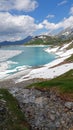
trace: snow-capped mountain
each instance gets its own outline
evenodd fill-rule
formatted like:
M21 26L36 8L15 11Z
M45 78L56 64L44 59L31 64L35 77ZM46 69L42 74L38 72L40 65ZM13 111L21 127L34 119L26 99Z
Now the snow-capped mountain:
M57 36L61 38L66 39L73 37L73 27L69 27L59 33Z

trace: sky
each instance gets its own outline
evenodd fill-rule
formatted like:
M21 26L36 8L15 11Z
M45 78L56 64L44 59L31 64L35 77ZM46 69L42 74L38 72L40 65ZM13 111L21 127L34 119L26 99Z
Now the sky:
M55 34L62 30L67 28L69 27L73 27L73 0L0 0L0 42L5 41L15 41L23 39L30 35L34 36L37 35L45 34L47 35L51 34Z

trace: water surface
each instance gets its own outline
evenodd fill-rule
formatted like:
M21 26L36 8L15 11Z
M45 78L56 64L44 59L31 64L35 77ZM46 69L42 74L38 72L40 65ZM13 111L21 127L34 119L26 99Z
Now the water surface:
M12 74L17 72L21 70L24 66L29 67L27 66L36 67L43 66L44 65L51 62L51 61L55 60L56 56L54 54L50 54L45 51L44 50L49 46L39 47L33 47L19 46L10 46L1 48L3 50L12 50L10 51L14 50L12 51L16 50L20 50L21 52L21 53L13 57L6 60L5 62L8 61L10 61L10 65L9 63L7 71L8 70L7 72L6 70L6 74L9 73L7 74Z

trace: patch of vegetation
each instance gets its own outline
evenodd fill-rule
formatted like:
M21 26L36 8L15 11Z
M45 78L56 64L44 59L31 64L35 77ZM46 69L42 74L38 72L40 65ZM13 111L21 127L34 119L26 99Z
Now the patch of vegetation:
M63 75L48 81L45 81L38 83L33 84L29 86L29 88L32 87L34 87L38 89L44 90L49 89L53 87L55 87L59 89L61 93L69 93L73 94L73 70L72 70L68 72Z
M6 130L4 129L11 130L29 130L29 126L26 121L24 115L20 109L20 108L17 101L8 91L9 90L4 89L0 89L0 100L5 100L6 102L6 108L8 109L7 118L6 116L6 121L2 123L4 124L0 124L0 130Z
M29 42L24 45L50 45L57 44L61 42L61 39L60 38L50 37L51 36L46 36L46 38L45 39L41 38L35 38L33 39Z
M24 45L39 45L43 44L43 40L38 38L37 39L33 39L29 42Z

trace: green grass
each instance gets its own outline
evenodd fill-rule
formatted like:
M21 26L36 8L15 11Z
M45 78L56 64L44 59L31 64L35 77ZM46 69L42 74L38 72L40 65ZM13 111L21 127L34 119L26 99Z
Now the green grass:
M29 130L27 124L27 122L25 120L24 114L22 113L20 109L17 101L8 91L9 90L4 89L0 89L0 95L2 94L4 96L0 96L0 101L2 99L4 99L6 102L6 106L8 109L7 121L3 124L5 125L0 125L0 129L5 129L6 126L7 130Z
M38 45L43 44L43 40L38 38L39 39L32 40L29 42L24 45Z
M73 70L72 70L68 72L63 75L48 81L45 81L38 83L33 84L29 86L29 88L34 86L35 88L40 89L49 89L53 87L57 87L60 91L62 93L73 93Z
M25 44L26 45L43 45L41 44L46 45L56 45L63 42L62 41L60 38L57 38L48 36L47 35L45 39L40 38L42 39L38 38L36 38L32 40Z

